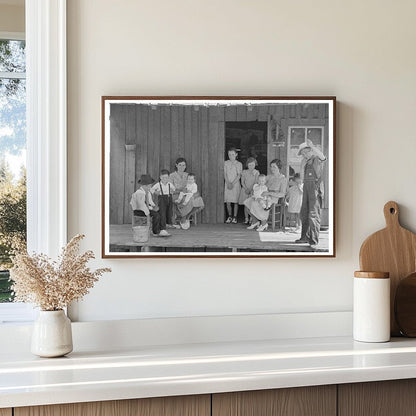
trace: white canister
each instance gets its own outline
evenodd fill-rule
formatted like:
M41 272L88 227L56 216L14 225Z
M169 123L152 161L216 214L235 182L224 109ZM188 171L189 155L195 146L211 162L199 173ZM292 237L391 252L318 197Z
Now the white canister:
M371 272L355 271L354 276L353 311L353 337L356 341L367 342L386 342L390 340L390 281L388 272Z

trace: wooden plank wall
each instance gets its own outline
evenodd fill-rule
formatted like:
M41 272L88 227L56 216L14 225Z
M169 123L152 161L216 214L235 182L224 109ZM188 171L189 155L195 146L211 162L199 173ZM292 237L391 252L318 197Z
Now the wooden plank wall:
M131 223L130 197L137 187L137 182L141 174L147 173L157 180L161 168L173 171L175 162L178 157L184 157L187 161L187 170L194 173L205 204L201 219L203 223L222 223L224 219L224 207L223 200L224 186L223 169L225 145L225 122L230 121L268 121L270 116L283 127L282 131L287 143L287 123L326 125L328 120L327 106L322 104L305 105L299 104L244 106L177 106L163 105L151 106L139 104L111 104L110 127L111 142L110 147L110 224ZM287 149L270 146L268 152L269 161L276 157L281 158L285 171ZM328 138L328 132L325 128L326 149Z

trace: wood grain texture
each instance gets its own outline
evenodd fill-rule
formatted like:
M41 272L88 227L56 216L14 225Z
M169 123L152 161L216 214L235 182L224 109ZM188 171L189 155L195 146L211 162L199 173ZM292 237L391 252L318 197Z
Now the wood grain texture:
M125 160L125 147L126 125L126 113L124 105L117 105L111 104L111 113L110 118L111 122L110 131L111 138L110 145L110 182L109 186L110 210L110 223L115 224L123 224L123 219L124 207L120 205L120 201L124 201L124 184L125 176L124 172Z
M200 131L200 108L196 107L192 112L192 121L191 119L192 127L192 132L191 151L192 155L190 160L192 172L196 175L196 181L198 189L203 199L204 197L201 192L202 182L202 173L200 160L201 156L200 154L201 150L200 142L201 144ZM197 222L201 224L202 218L202 213L198 211L197 216Z
M209 171L208 150L209 146L208 139L209 135L208 128L208 122L209 116L207 107L201 107L200 111L200 135L199 135L201 142L200 146L201 152L201 187L200 191L203 198L204 199L208 198L209 192L208 186L209 178ZM202 212L202 220L205 224L208 222L208 216L209 210L206 206Z
M238 251L251 251L258 250L259 238L258 233L253 232L249 232L244 224L199 224L195 226L191 226L185 234L182 230L173 229L168 231L172 234L172 238L167 239L153 236L152 235L146 243L134 243L130 224L122 225L110 225L110 244L112 250L121 251L140 251L140 247L152 247L169 248L181 251L193 251L189 249L198 247L203 249L214 248L220 251L224 249L232 247ZM279 252L290 251L294 252L296 251L303 252L308 249L303 246L293 242L293 234L289 233L280 233L278 239L272 239L269 241L263 241L261 251L272 251ZM328 233L321 232L320 239L315 252L325 252L328 248Z
M195 173L195 167L192 163L192 143L193 139L192 128L192 120L193 106L186 106L184 110L184 151L183 156L187 161L187 170L190 172Z
M184 157L185 153L185 109L183 106L179 106L181 107L178 107L178 153L179 157Z
M359 278L389 278L389 273L387 272L371 272L359 271L355 271L354 273L354 277Z
M323 416L336 416L336 385L332 386L321 386L271 390L253 391L231 393L215 394L212 397L212 416L302 416L306 415Z
M394 337L401 334L395 321L394 314L394 302L397 286L401 280L416 270L416 235L401 226L399 220L399 208L396 202L390 201L385 204L384 209L384 214L386 222L386 228L376 232L367 238L362 244L359 257L360 261L360 267L362 271L381 271L390 273L391 289L391 333Z
M147 173L147 163L148 141L148 106L138 105L136 109L136 129L137 133L136 138L137 138L136 151L136 159L135 186L138 187L137 183L141 175Z
M12 416L12 409L0 409L0 416Z
M408 337L416 337L416 272L411 274L399 282L396 292L394 307L395 317L396 322L402 334Z
M224 201L224 193L225 189L224 182L224 173L223 175L224 167L224 152L220 152L218 151L216 156L217 158L217 181L216 185L217 195L217 201ZM225 122L218 122L218 140L217 145L218 149L225 149ZM218 203L217 206L216 222L220 224L224 222L225 216L225 208L224 203Z
M171 110L171 158L175 164L176 160L180 157L184 156L180 154L179 145L179 112L178 107L172 107ZM175 165L173 163L173 169L171 170L174 170Z
M158 398L96 402L55 405L15 408L14 415L17 416L210 416L210 395L202 395L200 396L185 396Z
M217 155L219 151L218 146L219 122L218 123L219 111L218 107L210 107L209 110L208 139L208 165L209 169L208 182L208 198L205 198L205 205L207 208L207 217L208 223L214 224L217 223L217 208L220 204L224 205L224 200L218 202L216 197L217 193L217 176L219 171L223 172L224 160L219 167ZM225 151L221 149L222 153Z
M128 105L126 108L126 127L125 150L125 164L124 171L125 175L124 184L124 210L123 219L124 223L131 221L131 208L130 203L131 197L135 190L135 168L136 146L136 110L135 105Z
M161 137L160 168L170 170L174 165L175 160L171 160L171 144L172 140L171 135L171 111L169 107L166 106L161 108Z
M338 386L338 416L401 416L414 416L416 413L416 380L398 380L378 382L361 383L347 384Z

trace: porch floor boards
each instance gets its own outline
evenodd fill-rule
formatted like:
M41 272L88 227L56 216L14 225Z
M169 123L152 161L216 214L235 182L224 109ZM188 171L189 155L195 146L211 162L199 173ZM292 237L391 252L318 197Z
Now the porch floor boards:
M110 252L164 251L198 252L233 251L254 251L259 252L263 251L284 252L328 252L328 231L321 231L318 247L313 251L307 244L297 244L293 242L300 237L300 233L276 231L259 232L246 229L244 224L204 224L192 225L189 230L167 229L172 237L159 237L151 236L146 243L137 243L133 241L132 227L129 223L124 225L110 225Z

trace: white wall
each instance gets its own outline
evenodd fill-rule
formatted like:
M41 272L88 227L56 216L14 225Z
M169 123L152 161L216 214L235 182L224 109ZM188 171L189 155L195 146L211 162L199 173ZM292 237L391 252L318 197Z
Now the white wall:
M17 5L9 4L0 4L0 32L25 32L25 15L24 4ZM21 1L17 3L22 3Z
M337 125L337 257L333 259L142 259L98 260L94 265L112 266L113 273L104 277L72 313L81 321L90 320L201 315L343 311L352 309L352 275L358 264L358 253L361 242L370 233L384 226L382 207L391 198L400 204L402 223L416 231L416 144L416 26L414 22L416 3L412 0L352 0L347 2L330 0L270 0L162 0L155 2L140 0L69 0L68 4L69 152L69 236L79 232L86 234L84 248L91 248L100 257L101 231L100 213L101 160L100 95L336 95L338 99Z

